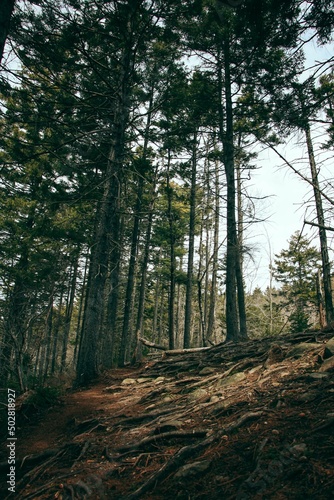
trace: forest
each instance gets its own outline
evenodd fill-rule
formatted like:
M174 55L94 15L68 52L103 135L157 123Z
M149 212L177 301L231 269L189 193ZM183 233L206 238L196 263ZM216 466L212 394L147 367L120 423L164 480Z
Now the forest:
M139 362L148 348L142 340L171 350L197 348L303 331L334 325L330 237L334 230L334 185L318 158L318 149L330 156L334 142L334 57L308 65L305 50L311 41L320 47L331 42L334 24L333 0L167 0L6 0L0 5L0 125L0 385L22 392L67 374L77 387L87 384L105 370ZM286 166L309 187L312 215L305 221L317 237L312 240L298 227L285 248L273 257L268 274L268 288L248 290L245 273L253 256L247 241L247 231L266 217L256 210L260 202L248 190L254 170L261 177L258 156L263 149L276 153L278 164L285 161L284 147L292 142L301 146L308 170L286 160Z

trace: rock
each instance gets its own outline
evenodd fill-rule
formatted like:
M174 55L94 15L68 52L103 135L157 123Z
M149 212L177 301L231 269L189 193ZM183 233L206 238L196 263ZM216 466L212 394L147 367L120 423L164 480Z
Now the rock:
M319 369L320 372L330 372L334 371L334 356L331 357L325 360Z
M187 464L179 469L177 473L174 476L175 479L179 479L179 480L191 478L192 476L196 476L204 473L210 468L211 462L207 460L203 460L203 461L194 462Z
M330 338L325 345L325 352L328 353L326 354L331 353L331 356L334 356L334 337Z
M308 381L314 381L327 379L330 376L326 373L325 373L313 372L315 373L310 373L305 376L305 380Z
M272 344L272 345L269 350L267 359L265 363L266 367L272 365L270 364L275 364L280 362L283 361L285 354L282 348L282 347L277 344Z
M318 392L316 391L310 391L301 394L295 395L295 400L299 402L310 402L316 399L318 395Z
M165 382L166 378L161 376L159 377L157 377L154 381L154 382L156 385L161 384L164 382Z
M183 422L181 421L175 420L171 420L169 421L163 422L154 429L153 434L161 434L167 432L169 432L174 430L178 430L183 426Z
M286 357L290 358L292 357L297 359L298 358L302 357L307 352L321 347L320 344L316 343L310 343L302 342L295 346L290 349L287 353Z
M165 396L162 401L164 402L162 403L167 403L167 404L172 402L173 400L174 399L170 396Z
M135 381L139 384L143 384L149 382L150 382L153 380L149 378L139 378Z
M191 393L190 392L189 399L191 400L195 400L200 399L206 396L208 396L208 392L205 389L199 388L197 389Z
M305 443L301 443L299 444L293 445L293 446L289 448L289 452L295 457L300 457L304 455L307 449L307 447Z
M243 372L238 372L224 379L219 380L217 383L217 387L224 387L232 384L237 383L245 379L246 377L245 373Z
M136 384L136 380L131 378L127 378L123 380L121 384L122 385L129 385Z
M199 373L199 375L203 376L212 374L216 372L216 370L214 368L210 367L204 367Z

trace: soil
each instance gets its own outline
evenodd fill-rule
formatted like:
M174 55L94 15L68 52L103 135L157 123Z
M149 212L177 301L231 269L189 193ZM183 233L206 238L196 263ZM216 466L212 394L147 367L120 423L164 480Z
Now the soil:
M171 355L167 354L150 356L139 366L112 370L103 374L97 382L81 390L69 390L44 412L24 402L17 404L16 479L16 493L10 493L6 484L8 469L8 451L4 440L0 456L1 486L0 497L26 499L121 499L238 499L297 499L326 500L334 497L334 331L305 333L272 339L255 340L236 345L224 344L202 351Z

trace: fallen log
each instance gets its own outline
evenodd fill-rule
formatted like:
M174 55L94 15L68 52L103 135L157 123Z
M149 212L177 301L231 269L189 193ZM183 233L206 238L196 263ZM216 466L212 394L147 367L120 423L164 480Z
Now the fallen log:
M139 340L140 342L148 347L157 349L165 351L167 351L168 348L164 346L159 345L149 341L146 339L140 337Z
M185 354L189 354L201 352L206 351L211 349L211 347L202 347L198 348L180 349L171 350L168 350L164 351L164 355L169 356L175 356Z
M139 338L140 342L147 346L148 347L164 351L164 354L169 356L195 353L199 352L206 351L212 348L213 347L201 347L197 348L179 349L170 350L166 347L149 341L148 340L143 338Z

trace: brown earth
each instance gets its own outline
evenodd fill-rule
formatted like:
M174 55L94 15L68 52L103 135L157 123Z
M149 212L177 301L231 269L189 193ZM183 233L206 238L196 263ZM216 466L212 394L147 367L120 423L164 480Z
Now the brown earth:
M151 358L139 367L113 370L105 374L91 387L66 393L59 402L42 415L27 411L27 405L22 404L17 413L18 423L16 450L16 494L8 494L6 476L8 469L6 445L2 447L0 468L2 479L0 498L39 499L162 499L302 499L322 500L334 498L334 332L315 332L247 342L239 345L223 344L201 352Z

